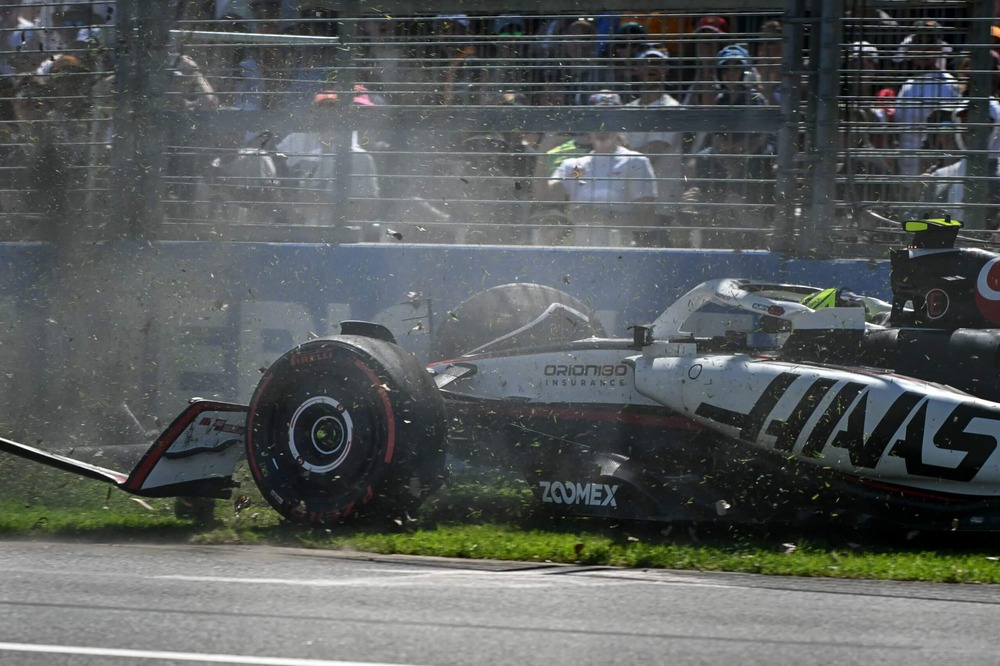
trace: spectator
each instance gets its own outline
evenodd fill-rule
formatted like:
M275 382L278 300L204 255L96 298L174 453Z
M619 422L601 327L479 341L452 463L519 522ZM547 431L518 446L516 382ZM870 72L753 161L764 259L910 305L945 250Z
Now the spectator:
M515 137L498 134L480 134L467 137L461 144L462 159L448 164L454 171L446 174L439 194L456 222L452 227L455 242L467 244L519 244L528 239L524 225L528 220L526 204L521 204L519 192L515 187L518 147L510 141Z
M274 154L268 148L270 136L265 134L258 137L258 146L238 147L213 160L210 187L207 194L198 196L200 207L202 198L209 200L213 207L217 205L225 211L219 216L214 210L206 211L214 219L222 218L233 222L265 224L284 218L284 211L277 209L280 182L277 161Z
M540 106L569 105L568 92L569 85L575 78L572 63L594 57L596 53L596 41L592 36L590 40L580 39L586 34L595 35L593 17L563 17L540 19L528 49L528 56L533 60L527 77L531 87L530 104ZM573 28L575 40L567 31L573 23L581 22L581 26ZM581 43L580 48L574 48L573 42Z
M725 37L728 33L728 22L723 16L704 16L698 21L694 34L696 65L685 90L681 95L679 100L684 107L710 106L715 104L721 90L717 79L716 62L717 55L726 43ZM684 153L694 155L706 148L710 140L710 135L707 131L684 135Z
M869 129L879 125L871 109L855 106L845 106L840 108L842 114L838 136L840 147L837 169L837 199L851 204L851 213L859 233L867 239L874 230L874 224L878 218L864 213L868 210L884 217L893 215L890 208L897 200L895 179L891 160L874 145ZM885 136L876 129L877 136Z
M947 211L955 219L963 219L962 205L964 198L967 160L963 154L969 151L966 138L968 134L968 103L964 100L958 107L945 107L934 112L929 116L926 146L934 161L924 175L932 178L931 182L924 181L924 201L932 206L930 211L937 215ZM992 219L1000 206L1000 131L1000 101L992 97L989 101L989 111L992 130L987 148L989 156L987 171L990 177L986 185L986 199L992 208L986 218Z
M905 50L906 58L915 69L915 73L902 86L896 99L895 119L899 133L900 156L897 163L898 172L904 176L916 176L923 172L928 165L922 163L919 153L927 137L924 128L930 115L943 106L952 105L962 96L956 78L940 67L945 61L944 55L947 45L935 32L923 32L912 36L906 44Z
M297 132L287 135L276 146L284 165L281 169L295 187L298 221L306 225L317 226L331 225L335 218L336 188L344 185L338 178L337 158L343 148L342 139L334 132ZM377 218L380 195L378 174L371 154L359 145L357 131L350 134L349 183L346 190L350 207L346 218L353 221L371 221ZM336 108L341 95L334 92L322 92L315 95L314 110ZM339 229L338 242L358 241L360 237L356 229ZM363 106L372 106L373 102L364 90L354 93L353 103Z
M988 169L991 174L1000 173L1000 168L997 163L1000 156L1000 100L998 96L1000 84L1000 54L994 49L991 53L993 68L993 83L991 95L988 101L988 108L990 131L987 146L990 161ZM967 80L963 78L959 83L963 94L963 100L953 115L953 120L958 128L956 136L960 150L965 150L967 144L964 138L967 134L968 95ZM959 70L966 71L971 68L970 58L964 58ZM992 191L997 189L1000 185L1000 181L993 179L989 185ZM977 150L979 146L973 146L971 150Z
M336 43L332 42L325 44L296 46L292 52L286 52L286 57L279 72L281 83L280 107L289 110L300 110L310 107L316 90L323 87L330 78L335 61ZM310 37L339 37L339 14L322 3L302 2L283 2L280 14L285 31L292 34Z
M955 73L958 83L960 91L963 97L968 97L970 84L969 76L972 68L972 61L970 57L965 57L960 60ZM1000 97L1000 51L993 49L991 51L992 73L990 91L991 96L996 97Z
M965 109L941 109L930 114L928 118L928 130L926 142L926 148L934 153L935 161L925 172L922 179L923 195L921 199L927 207L920 214L939 216L950 215L952 219L961 220L965 218L964 211L965 183L967 160L963 157L959 157L958 153L966 148L963 135L965 128ZM992 172L996 180L996 161L992 160L991 165Z
M47 226L44 232L48 240L56 240L59 234L59 225L65 222L71 200L87 210L87 202L81 194L93 170L85 168L93 160L89 150L91 135L91 73L89 67L74 55L62 55L54 58L45 75L27 76L22 79L16 94L14 107L23 144L22 151L15 158L25 170L22 185L31 192L21 200L22 209L46 213Z
M396 84L403 79L393 78L408 68L406 60L412 48L412 44L405 48L394 38L399 22L390 20L384 21L365 20L359 24L357 37L359 41L357 57L353 61L356 65L353 82L356 91L360 85L375 106L390 104L391 91L396 91L407 88ZM410 73L410 81L418 81L417 77ZM330 79L336 79L336 75L333 71ZM404 98L402 103L407 103Z
M845 26L847 41L856 41L863 39L873 44L881 54L892 54L898 47L900 41L906 30L900 26L899 22L883 9L873 7L869 5L860 5L845 10ZM887 67L892 68L891 58L887 58Z
M915 31L909 34L901 41L892 60L900 69L907 70L913 69L920 70L925 70L929 68L927 63L918 64L913 60L926 58L925 49L920 45L933 43L937 46L934 61L931 67L941 71L949 70L948 61L954 51L951 45L944 39L947 29L936 20L929 19L916 21L913 26Z
M36 122L44 119L52 108L54 92L51 85L50 77L26 74L19 77L14 86L14 98L12 102L13 109L17 122L18 134L27 137L37 130L40 123Z
M269 94L263 99L266 109L279 108L283 105L282 95L277 94L285 91L288 47L275 43L255 46L255 55L263 71ZM254 18L253 31L263 34L279 35L285 31L282 21L283 8L280 0L250 0Z
M655 131L651 132L631 132L626 135L627 145L647 156L651 161L657 180L658 199L655 207L656 225L660 229L670 225L674 214L674 208L681 199L683 188L683 160L681 138L678 132ZM675 108L681 105L666 91L669 74L669 59L666 53L657 49L649 49L638 56L633 69L636 88L639 96L627 105L633 107ZM666 238L648 239L649 244L656 240L665 245Z
M715 132L711 138L711 144L693 160L691 187L684 193L684 201L688 206L684 221L693 225L726 229L726 231L709 234L696 231L692 236L692 245L697 246L740 248L761 248L766 246L764 229L770 226L770 215L774 201L774 184L773 165L774 147L770 136L754 132Z
M10 38L17 57L9 65L14 71L23 72L34 70L46 59L57 53L64 53L70 48L81 28L105 23L98 16L92 16L88 5L62 5L41 0L25 0L17 11L4 10L4 28L13 28ZM112 3L93 3L98 11L110 5L112 14L114 10Z
M548 179L560 164L568 158L587 154L593 148L589 135L582 133L555 133L544 134L536 148L537 156L532 180L533 184L532 191L534 202L531 216L543 218L551 213L566 218L566 198L563 190L549 188L547 184ZM561 233L560 237L566 235Z
M111 51L105 44L114 42L114 3L92 2L45 5L38 8L33 29L18 31L19 42L16 46L17 50L33 47L40 60L34 68L38 74L47 75L55 59L65 54L71 54L93 72L109 72L111 68Z
M584 18L577 18L562 16L558 16L550 18L543 18L538 21L530 49L530 56L550 60L558 57L560 50L560 36L564 34L567 27L576 20L588 20Z
M476 49L476 56L467 64L474 68L473 79L466 97L465 103L485 105L495 105L503 103L503 95L511 93L523 95L525 91L526 73L530 69L527 65L528 43L524 36L527 28L523 18L511 15L500 15L491 22L490 33L486 41Z
M8 63L7 68L20 72L33 70L52 55L65 53L103 43L113 43L113 39L106 33L112 30L115 8L115 2L97 2L51 3L44 0L25 0L18 11L6 11L3 28L11 29L7 43L16 56Z
M399 33L403 32L404 28L399 21L389 18L367 19L360 24L359 35L362 46L363 78L374 83L375 88L383 92L385 96L385 104L413 104L412 93L420 79L419 70L407 63L412 63L414 56L412 43L408 44L399 39Z
M649 49L648 37L645 27L639 23L632 20L619 25L609 44L609 54L608 65L610 69L608 79L613 90L627 101L631 101L632 61L640 53Z
M106 34L112 32L115 21L115 2L82 2L78 0L74 3L65 3L53 12L53 26L56 39L62 43L61 47L53 45L53 50L66 50L90 41L107 44L114 44L113 36Z
M682 13L652 11L652 12L621 16L620 20L624 22L634 21L640 23L646 30L647 38L645 50L652 48L662 51L672 58L679 58L683 56L688 39L688 35L695 24L694 19Z
M718 52L716 59L717 80L720 86L720 91L715 100L715 105L744 106L754 106L767 104L766 99L759 89L758 78L753 68L748 51L744 46L737 44L724 47Z
M216 143L220 156L212 162L214 183L225 183L230 199L240 201L239 217L245 218L246 214L253 213L254 221L271 221L275 210L273 203L278 194L275 159L265 148L271 137L270 131L264 135L258 132L233 130L222 131L217 134ZM222 41L211 45L204 52L204 68L206 76L215 92L221 109L237 111L259 111L264 108L266 93L265 76L255 47ZM215 3L214 26L219 32L247 33L254 32L255 16L246 0L219 0ZM195 194L194 198L200 202L211 198L203 192ZM204 186L205 180L198 180Z
M3 40L0 44L0 51L7 51L0 56L0 76L15 76L20 72L33 71L48 53L41 49L38 34L42 31L36 24L38 10L37 6L23 4L19 7L0 13L0 35L3 35Z
M715 104L719 89L716 73L716 59L719 52L726 44L725 36L728 32L728 21L720 16L705 16L700 19L694 32L696 57L696 67L688 87L680 101L685 106L707 106Z
M215 90L204 73L199 63L189 56L182 53L180 47L174 42L168 48L170 53L168 61L168 68L172 75L168 84L167 100L171 107L178 110L199 111L213 111L219 108L220 102Z
M536 133L508 132L470 133L463 139L457 151L461 158L444 160L441 165L444 171L442 183L436 194L447 204L447 209L455 220L467 224L452 224L451 229L457 242L475 244L517 244L530 239L525 229L528 218L531 194L525 185L530 179L533 161L541 135ZM526 96L509 90L501 95L496 103L502 106L517 107L526 105Z
M773 159L775 148L773 135L751 131L724 131L712 133L707 145L689 163L686 170L695 184L684 193L684 202L690 205L688 219L698 225L730 228L729 232L695 238L695 243L708 241L716 246L741 247L762 247L765 241L762 233L738 230L761 229L768 225L769 205L773 203ZM717 78L720 88L715 103L721 106L763 106L767 102L758 90L747 50L742 45L732 44L720 50L716 58Z
M258 111L264 109L264 99L266 92L265 75L254 48L242 45L220 44L208 50L204 67L207 75L217 93L222 108L237 110ZM247 3L234 0L221 0L216 3L215 17L219 31L241 33L252 32L254 15Z
M476 60L476 46L472 43L472 26L469 18L461 13L456 15L439 15L433 23L432 30L433 41L430 45L424 73L424 85L428 84L427 91L420 103L449 105L470 103L477 75L474 67L469 65Z
M173 43L168 46L168 77L166 99L169 109L182 113L217 110L221 104L215 89L209 81L199 63L189 56L181 52L180 45ZM166 194L169 201L191 202L197 199L195 183L190 177L192 173L200 175L209 173L213 158L212 154L193 151L171 151L167 156L165 169L169 179L167 183Z
M618 132L592 132L593 150L584 156L567 158L553 172L548 182L550 190L560 192L569 202L569 217L573 226L575 244L587 246L606 246L615 244L613 230L622 227L640 227L643 231L653 226L655 221L653 206L657 196L656 182L651 164L648 158L624 146L624 139ZM593 95L592 104L600 106L621 106L621 98L609 90ZM642 242L647 240L644 234L635 240Z
M551 103L582 106L586 105L589 96L610 85L611 72L597 56L597 40L594 20L581 18L569 24L565 29L558 44L558 54L557 67L553 68L549 85L555 85L557 97L550 96Z
M762 25L753 47L753 53L756 65L755 69L758 74L758 87L768 104L775 105L780 104L780 92L783 48L782 35L782 23L778 20L769 20Z
M866 41L858 41L849 44L845 50L842 68L844 73L841 94L846 104L861 112L858 117L867 123L865 132L872 146L879 149L894 148L897 140L894 131L893 122L895 115L894 100L896 91L890 86L882 86L879 78L879 51L874 45Z

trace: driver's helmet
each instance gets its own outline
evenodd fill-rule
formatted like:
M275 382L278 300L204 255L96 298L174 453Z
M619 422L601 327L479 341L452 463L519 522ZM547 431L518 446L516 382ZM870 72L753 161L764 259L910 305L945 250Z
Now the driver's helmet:
M806 297L802 299L801 304L813 310L830 307L858 307L867 308L864 299L851 289L844 287L837 288L828 288Z

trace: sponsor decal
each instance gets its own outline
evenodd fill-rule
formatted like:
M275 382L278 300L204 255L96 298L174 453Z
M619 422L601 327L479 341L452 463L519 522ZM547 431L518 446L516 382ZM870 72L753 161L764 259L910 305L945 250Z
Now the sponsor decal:
M312 363L333 358L334 354L334 350L327 349L307 353L295 354L290 357L290 364L292 367L300 365Z
M626 387L625 378L630 370L626 364L605 364L601 365L573 364L549 364L544 367L545 385L550 386L577 387Z
M785 310L783 307L776 305L767 305L759 303L752 303L752 309L764 312L769 315L777 317L781 317L785 314Z
M199 420L197 425L219 432L241 435L245 433L246 429L244 423L231 423L224 419L219 418L213 419L209 417L204 417Z
M539 485L542 490L542 503L617 507L617 502L614 496L620 486L597 483L559 482L540 481Z
M223 432L233 434L241 435L245 433L245 426L243 423L233 424L224 419L215 419L211 428L218 432Z
M904 391L894 397L873 427L867 422L870 403L882 403L885 398L866 384L822 377L812 378L804 385L800 383L793 392L790 388L800 376L792 372L784 372L774 376L746 414L703 402L694 410L698 416L739 429L741 439L767 445L766 435L773 438L773 449L791 453L797 441L805 440L798 457L821 458L826 446L847 449L851 464L856 467L874 469L885 456L903 458L908 474L962 482L972 481L996 449L1000 438L1000 409L973 402L959 402L945 419L928 419L928 405L935 400L934 396L914 391ZM931 448L965 453L954 468L925 461L925 451ZM778 417L771 412L786 394L799 396L796 405L789 414Z
M985 264L980 272L976 282L975 301L979 311L989 322L1000 323L1000 258L994 258Z
M545 376L569 376L576 377L587 376L610 377L619 377L627 375L628 371L628 366L623 364L588 365L580 364L571 365L551 364L545 366L544 370Z
M627 383L623 379L599 379L593 378L589 379L583 378L547 378L545 381L545 386L556 387L604 388L625 387Z
M925 305L928 318L932 320L938 319L944 315L948 310L949 306L949 298L946 292L940 289L933 289L925 294Z

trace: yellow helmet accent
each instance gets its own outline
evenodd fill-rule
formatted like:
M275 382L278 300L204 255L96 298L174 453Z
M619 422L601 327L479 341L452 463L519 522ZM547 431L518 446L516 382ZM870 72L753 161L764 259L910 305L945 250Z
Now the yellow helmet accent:
M945 218L939 218L905 221L903 224L905 232L918 232L930 230L935 228L942 229L958 229L964 226L962 222L958 220L954 220L949 217Z
M829 288L808 296L802 299L801 304L809 308L814 310L827 307L836 307L838 288Z

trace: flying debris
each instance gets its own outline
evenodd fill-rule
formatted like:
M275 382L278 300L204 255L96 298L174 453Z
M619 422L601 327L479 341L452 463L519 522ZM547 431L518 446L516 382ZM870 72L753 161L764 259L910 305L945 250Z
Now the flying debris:
M381 323L344 321L339 335L307 340L266 366L248 405L194 400L157 439L129 475L0 438L0 450L112 484L137 496L232 497L234 469L244 458L263 498L289 522L325 526L363 515L403 524L444 481L450 460L520 474L548 512L618 521L645 520L694 529L706 524L820 524L894 528L902 533L1000 530L1000 376L987 360L1000 356L1000 254L953 246L960 224L946 219L906 222L913 241L891 253L891 302L839 287L780 284L725 276L694 286L650 323L632 325L630 338L609 338L589 306L552 287L524 283L494 286L458 305L431 335L436 360L425 367Z

